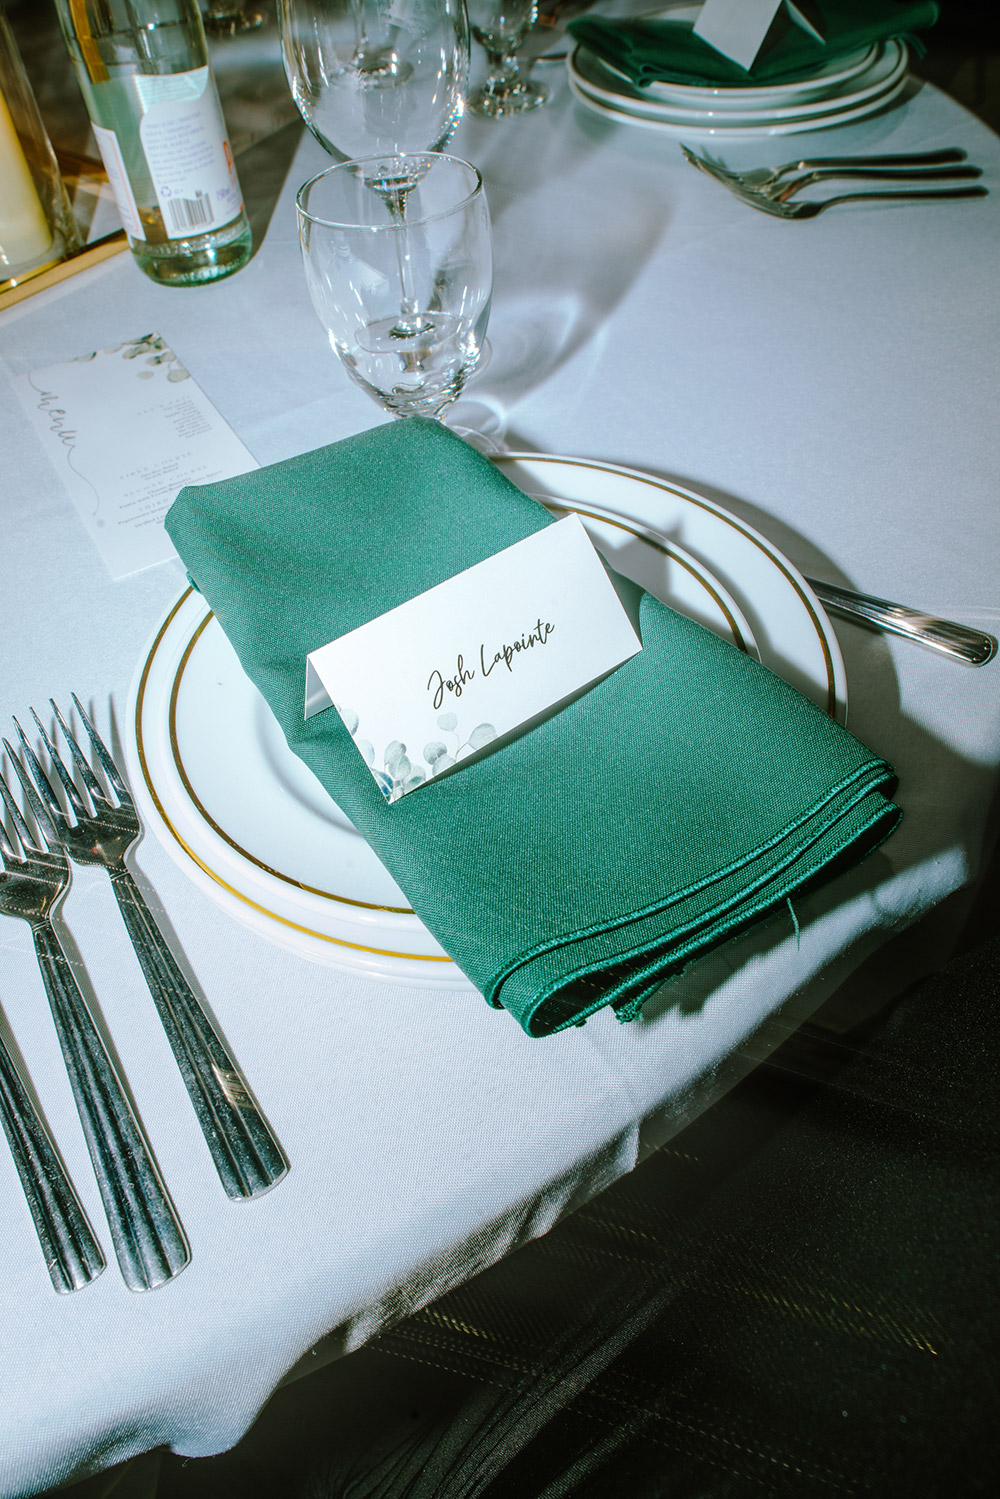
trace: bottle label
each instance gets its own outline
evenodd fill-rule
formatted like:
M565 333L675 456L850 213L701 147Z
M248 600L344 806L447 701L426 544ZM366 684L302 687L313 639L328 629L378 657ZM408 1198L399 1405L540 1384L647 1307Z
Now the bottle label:
M189 72L159 76L133 75L128 82L138 97L139 137L167 238L182 238L207 232L230 223L242 211L242 196L215 87L208 66ZM93 129L124 226L131 239L147 238L117 133L94 122Z
M99 126L94 122L92 127L108 178L126 232L132 239L146 239L144 230L115 131Z
M230 222L242 209L242 197L217 95L208 66L185 73L155 76L141 74L134 79L144 110L140 125L140 138L167 233L172 238L202 233Z

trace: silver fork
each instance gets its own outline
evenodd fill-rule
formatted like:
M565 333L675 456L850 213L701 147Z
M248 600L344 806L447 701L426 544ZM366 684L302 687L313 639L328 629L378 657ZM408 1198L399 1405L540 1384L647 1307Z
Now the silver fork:
M972 166L955 166L926 170L904 168L881 169L865 168L855 169L843 168L835 170L816 169L763 189L732 189L740 196L761 197L783 204L804 189L817 183L831 180L858 179L869 181L892 181L908 183L913 186L944 181L970 181L982 177L982 169Z
M116 1253L126 1284L133 1290L151 1289L174 1277L191 1258L184 1234L122 1086L52 925L52 916L69 885L69 865L59 844L38 848L4 777L0 774L0 794L8 812L17 846L0 819L0 854L5 871L0 877L0 912L28 921L62 1053L103 1201Z
M891 168L905 169L941 167L961 163L967 159L967 153L959 148L950 148L928 153L903 153L869 156L809 158L792 161L776 168L762 168L736 172L700 155L681 144L681 152L689 163L736 191L767 191L789 174L818 170L835 171L842 168L852 168L857 170Z
M105 1268L104 1256L69 1178L4 1041L0 1035L0 1121L5 1132L54 1289L62 1294L78 1290L96 1278Z
M763 212L784 219L811 219L830 207L846 203L865 201L929 201L983 197L989 193L985 187L977 185L957 188L881 190L843 194L820 200L794 202L782 202L761 193L734 191L734 197Z
M121 913L225 1191L233 1200L257 1197L277 1183L288 1171L287 1159L252 1097L246 1080L182 973L123 857L141 834L141 824L126 785L112 757L74 693L73 700L98 761L118 802L110 802L55 702L50 705L91 803L88 807L36 712L31 712L75 820L69 821L43 768L16 718L15 725L42 805L39 814L49 835L60 842L75 862L102 866L109 874ZM16 756L10 757L26 782Z

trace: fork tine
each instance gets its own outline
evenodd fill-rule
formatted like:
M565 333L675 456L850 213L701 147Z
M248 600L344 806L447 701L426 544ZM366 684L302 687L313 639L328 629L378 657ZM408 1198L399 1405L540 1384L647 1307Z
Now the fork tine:
M87 809L70 775L42 721L36 711L32 707L31 714L48 752L52 766L65 790L68 799L78 819L86 815ZM51 796L52 806L55 811L61 811L50 782L15 716L14 721L23 746L38 769L45 786L39 783L39 792L46 799L46 788Z
M8 861L15 861L20 862L21 858L20 852L15 849L7 832L3 819L0 817L0 855L6 868ZM11 807L10 796L4 776L0 775L0 794L9 810L16 813L16 808Z
M132 800L127 786L115 762L76 694L72 693L72 699L86 730L92 746L116 794L123 805L132 806ZM69 732L57 707L53 702L52 707L65 734ZM71 746L75 743L70 735Z
M736 179L734 174L692 151L685 145L681 144L680 149L685 158L690 164L727 185Z
M30 830L9 788L5 777L0 774L0 793L14 825L16 834L21 844L21 852L14 848L5 832L3 839L3 846L5 855L14 859L18 862L23 862L23 853L35 847ZM6 739L4 743L12 763L16 765L18 761Z
M47 808L42 802L27 772L9 742L4 738L3 744L27 798L32 815L35 819L45 845L52 852L53 845L61 846L60 835ZM15 803L8 790L4 798L13 815L19 836L25 849L32 848L40 851ZM0 784L5 784L1 777Z
M54 701L50 698L50 705L57 720L74 762L89 792L95 803L107 804L107 798L89 763L83 754L76 739Z
M67 822L48 778L18 720L13 718L22 747L22 755L26 758L39 795L57 836L63 836L67 827ZM85 808L73 785L67 793L78 818L85 813ZM11 759L23 786L24 782L20 757L11 755ZM60 780L66 785L66 771L57 758L54 760ZM51 745L44 730L39 723L40 730L51 751Z

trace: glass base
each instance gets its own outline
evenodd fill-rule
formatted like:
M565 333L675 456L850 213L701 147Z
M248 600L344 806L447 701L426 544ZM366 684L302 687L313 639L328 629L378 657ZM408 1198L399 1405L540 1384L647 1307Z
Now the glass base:
M212 282L233 274L245 265L252 251L252 231L245 217L241 216L238 220L214 232L158 244L140 240L129 239L134 258L146 275L159 284L171 286L190 286Z
M42 258L24 265L9 266L0 259L0 292L11 290L60 263L65 257L61 247L51 247Z
M493 85L489 82L472 91L467 100L467 107L476 114L491 118L505 117L528 111L544 105L548 98L548 90L540 84L519 79L512 85L498 79Z
M0 291L11 290L57 265L81 249L78 230L70 215L66 224L58 222L49 224L50 237L48 243L38 253L27 260L11 262L0 247Z

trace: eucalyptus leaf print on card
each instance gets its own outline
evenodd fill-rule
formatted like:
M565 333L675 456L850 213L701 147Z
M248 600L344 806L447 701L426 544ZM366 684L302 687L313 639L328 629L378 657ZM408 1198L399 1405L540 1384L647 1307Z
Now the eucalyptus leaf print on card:
M437 727L453 742L447 745L439 741L434 741L425 746L424 754L435 774L454 765L459 760L480 749L498 737L496 729L489 723L480 723L470 730L463 740L463 731L459 731L459 720L454 712L449 711L439 715L436 720Z
M190 378L190 374L159 334L147 334L102 352L109 354L119 354L126 360L142 359L142 367L137 370L138 378L144 380L152 379L158 372L162 372L170 383L178 383Z
M395 738L389 742L378 757L373 743L361 734L360 718L356 711L338 703L336 710L370 769L384 796L391 803L454 766L462 759L474 753L498 737L492 724L481 723L472 728L464 738L459 730L457 715L448 711L438 716L436 725L451 742L447 743L442 739L429 741L423 747L423 763L410 753L405 742Z

